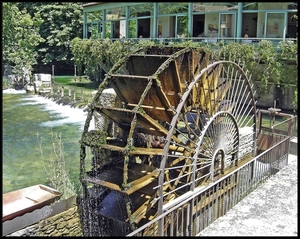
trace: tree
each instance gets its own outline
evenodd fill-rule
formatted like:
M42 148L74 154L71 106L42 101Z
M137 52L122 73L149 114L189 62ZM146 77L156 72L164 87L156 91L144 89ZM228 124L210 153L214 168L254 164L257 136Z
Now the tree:
M2 35L3 63L6 64L12 65L13 69L12 68L13 73L19 76L22 76L22 80L24 80L25 72L30 77L33 69L33 65L36 64L37 53L35 50L35 48L39 43L45 40L40 36L39 32L39 28L42 22L42 20L37 12L32 18L25 9L21 11L17 7L16 3L10 2L4 2L2 5L3 27L2 31Z
M82 37L83 17L82 6L82 2L20 2L18 5L20 9L26 8L32 14L39 13L43 21L39 32L46 42L41 43L37 46L38 56L38 63L41 65L54 65L58 67L63 66L72 66L73 68L74 63L72 59L73 57L70 47L70 41L76 37Z

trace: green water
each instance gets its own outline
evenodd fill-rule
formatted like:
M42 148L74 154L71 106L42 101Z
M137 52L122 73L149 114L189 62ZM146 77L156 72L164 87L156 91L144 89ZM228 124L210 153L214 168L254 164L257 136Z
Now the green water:
M53 153L52 141L55 134L61 134L62 139L65 164L71 180L76 186L80 185L79 176L80 167L79 162L80 158L79 153L80 147L79 142L86 117L86 113L79 109L58 105L49 99L39 96L16 92L3 94L2 118L3 126L3 155L2 159L3 171L3 193L38 184L42 184L50 186L45 169L49 163L49 159ZM39 142L41 142L42 148L42 153L41 151Z

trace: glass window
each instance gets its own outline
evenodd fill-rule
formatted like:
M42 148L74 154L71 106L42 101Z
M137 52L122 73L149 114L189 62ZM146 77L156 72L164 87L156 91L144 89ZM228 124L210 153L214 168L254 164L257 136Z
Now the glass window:
M289 3L288 8L289 9L293 9L298 10L298 3L296 2L292 2L294 3Z
M102 20L102 11L97 11L93 12L88 12L87 15L87 22L91 22L98 21Z
M193 3L193 12L212 12L227 11L237 9L237 2L225 3L227 2L221 3L223 2L196 2L198 3Z
M117 20L121 18L124 18L126 14L125 11L125 7L121 7L117 8L107 9L106 14L106 20Z
M158 15L172 14L181 13L187 13L188 9L188 4L187 2L181 3L172 3L160 2L162 3L158 3Z
M95 39L100 38L101 30L101 24L99 23L95 23L93 24L87 24L88 34L88 38Z
M131 19L129 21L129 33L128 37L131 38L139 38L137 37L149 38L151 35L150 29L151 23L151 18L153 18L153 3L144 3L146 4L131 6L129 8L129 14Z
M235 14L220 14L220 26L219 37L224 38L230 37L234 37L235 29Z
M288 13L288 19L287 23L288 21L287 32L286 37L289 38L296 38L298 30L297 24L298 14L294 13Z
M243 13L242 20L242 34L240 35L244 36L247 34L249 38L260 36L258 35L257 34L258 18L258 14L254 12L255 13ZM263 18L259 18L261 19ZM262 21L264 20L260 20Z
M115 8L107 9L106 12L106 23L105 21L106 27L106 31L103 37L106 38L122 38L125 34L125 28L126 24L124 24L124 20L126 15L126 8L124 7L117 7L119 8Z
M129 36L127 37L132 38L136 38L137 34L137 24L136 20L129 20Z
M188 37L188 17L186 16L177 16L177 30L176 32L177 36L182 37Z
M266 37L269 38L283 38L284 34L284 28L283 23L284 25L284 18L285 14L283 13L267 13L267 20Z
M250 3L243 3L243 10L258 10L258 3L257 2L254 2Z
M287 13L277 13L268 12L264 13L258 13L258 23L257 27L258 33L257 32L258 37L263 38L283 38L285 33L284 21L286 14Z
M164 38L175 37L188 37L188 19L187 15L188 11L188 4L187 2L181 3L173 3L162 2L158 3L158 15L160 15L157 20L158 20L157 32L157 36L162 35L160 36Z
M109 20L109 22L106 22L106 31L104 37L105 38L113 38L113 33L112 24Z
M292 9L295 9L295 4L286 2L253 2L251 3L244 3L243 6L243 10L282 10L291 9L292 6Z
M129 7L129 14L130 18L141 17L145 16L149 16L153 15L153 3L145 3L145 4L133 6Z

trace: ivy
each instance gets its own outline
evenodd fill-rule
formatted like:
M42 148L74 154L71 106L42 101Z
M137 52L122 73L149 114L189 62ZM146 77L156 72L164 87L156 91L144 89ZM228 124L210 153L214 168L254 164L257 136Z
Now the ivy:
M297 96L298 72L297 68L298 64L298 44L293 42L280 42L276 47L271 41L263 40L258 43L250 44L243 44L235 42L229 43L222 41L212 44L181 39L180 41L172 42L168 42L168 47L176 47L201 48L203 51L211 54L213 60L229 60L237 62L242 61L244 70L250 72L254 80L259 83L257 86L258 93L262 94L267 92L269 82L273 82L284 91L285 87L292 85L296 85L294 95ZM138 39L121 39L113 42L110 38L96 40L75 38L71 43L71 47L74 57L74 61L81 73L89 76L92 80L96 80L100 77L99 72L102 70L108 73L118 61L134 51L144 52L152 46L158 46L165 47L161 42L150 39L136 40ZM298 105L295 99L293 104ZM83 68L86 71L82 72Z

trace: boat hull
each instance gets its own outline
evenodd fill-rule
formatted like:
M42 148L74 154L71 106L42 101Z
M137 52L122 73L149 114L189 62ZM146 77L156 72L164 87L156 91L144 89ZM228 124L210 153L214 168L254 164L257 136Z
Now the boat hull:
M59 191L44 185L38 184L40 185L36 185L24 188L14 191L3 194L3 217L2 221L12 220L13 218L24 215L26 213L31 212L35 210L43 207L52 203L62 195Z

